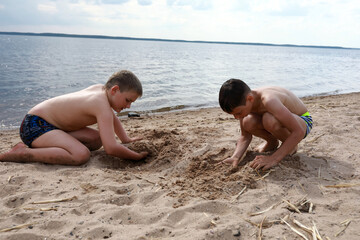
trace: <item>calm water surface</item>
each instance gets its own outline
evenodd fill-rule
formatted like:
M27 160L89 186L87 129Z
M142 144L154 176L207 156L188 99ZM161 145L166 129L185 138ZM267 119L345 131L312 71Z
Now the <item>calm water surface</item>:
M0 130L17 127L28 110L36 104L48 98L78 90L97 83L105 83L112 73L122 69L128 69L135 73L143 83L144 95L132 105L131 111L152 111L162 109L169 110L179 108L199 108L217 106L218 92L223 82L230 78L239 78L245 81L253 88L268 85L279 85L291 90L300 97L309 95L343 93L360 91L360 50L346 49L285 47L174 42L73 38L0 35Z

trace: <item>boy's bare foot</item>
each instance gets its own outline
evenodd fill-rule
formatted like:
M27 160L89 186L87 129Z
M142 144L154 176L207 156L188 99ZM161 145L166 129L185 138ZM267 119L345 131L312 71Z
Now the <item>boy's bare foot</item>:
M0 161L13 162L22 162L26 153L27 146L23 143L21 143L21 142L17 144L11 149L7 152L4 153L0 155Z
M256 146L255 151L260 152L266 152L276 150L279 144L279 141L277 140L275 141L269 142L267 141L261 144L257 147Z

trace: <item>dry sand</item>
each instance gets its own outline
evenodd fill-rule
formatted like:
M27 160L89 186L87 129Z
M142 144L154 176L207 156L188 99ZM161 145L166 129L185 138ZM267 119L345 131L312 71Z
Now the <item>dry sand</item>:
M231 171L230 166L215 164L232 154L239 134L238 122L218 108L166 113L160 115L144 116L139 119L122 119L123 125L130 136L145 136L143 142L129 144L128 147L136 150L147 149L153 153L146 161L132 162L107 156L102 149L93 153L90 161L81 167L58 166L35 163L28 164L10 163L0 163L0 239L28 240L39 239L179 239L259 239L260 228L263 239L303 239L280 219L283 219L309 239L313 239L311 234L295 226L294 219L312 229L314 224L323 239L342 239L351 240L360 239L360 152L360 93L342 95L313 97L303 99L314 119L314 128L308 137L299 144L299 150L295 155L287 157L269 172L256 172L247 165L257 153L250 151L262 142L259 138L254 139L242 164L236 171ZM19 141L17 131L1 131L0 152L4 152ZM297 206L299 212L293 209L286 201ZM20 228L7 231L2 230L13 227ZM40 203L50 200L60 200L56 202Z

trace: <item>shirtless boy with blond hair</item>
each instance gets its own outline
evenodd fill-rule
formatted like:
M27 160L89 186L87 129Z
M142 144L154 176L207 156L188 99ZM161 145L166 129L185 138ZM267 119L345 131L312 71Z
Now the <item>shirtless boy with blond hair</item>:
M129 107L136 99L142 95L142 85L138 78L130 71L123 70L112 75L105 85L100 84L94 85L80 91L63 95L49 99L40 103L31 109L25 117L20 128L20 134L21 138L25 144L19 143L8 152L0 155L0 161L21 162L40 162L53 164L74 165L80 165L87 162L90 158L90 151L99 149L102 145L107 154L117 157L125 159L139 160L146 157L149 153L145 152L136 153L116 141L115 134L118 136L122 143L128 143L142 139L139 137L129 138L114 111L118 112ZM88 127L97 123L99 130Z
M254 160L250 163L250 167L257 170L261 168L265 170L277 165L286 155L295 153L297 150L297 146L300 141L307 136L312 128L312 118L303 102L290 91L280 87L264 87L252 90L243 81L236 79L230 79L223 84L219 93L219 102L222 110L232 115L240 121L241 134L234 152L232 156L221 162L231 164L234 168L238 165L241 158L250 144L253 135L261 138L265 140L263 144L259 146L257 150L261 152L276 150L274 153L268 156L262 155L256 156ZM282 143L278 149L279 139Z

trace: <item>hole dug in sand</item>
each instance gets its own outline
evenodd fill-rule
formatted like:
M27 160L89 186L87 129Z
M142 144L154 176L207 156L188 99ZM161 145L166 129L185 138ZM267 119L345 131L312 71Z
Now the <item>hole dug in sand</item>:
M129 148L137 152L148 151L149 155L144 161L130 161L114 159L112 169L126 169L127 172L136 173L144 173L149 174L153 177L157 175L160 179L154 181L160 188L169 192L167 195L178 199L174 207L182 206L193 197L197 197L209 200L222 199L231 199L238 195L245 186L249 189L259 188L259 176L247 163L254 159L256 153L249 151L238 168L233 169L227 164L217 164L231 155L234 149L212 147L207 143L202 147L193 139L187 139L185 134L181 134L176 130L148 130L143 133L144 140L129 144ZM144 174L142 177L148 178Z
M179 161L182 156L182 149L179 143L185 142L176 130L167 131L157 130L153 130L149 133L145 133L145 139L151 139L132 143L129 147L131 149L138 152L145 151L149 152L149 154L145 160L141 170L153 171L157 171L156 172L164 170L170 167L177 161Z
M127 147L132 150L138 152L146 151L150 153L144 160L136 161L121 159L114 157L109 156L102 152L98 152L93 155L101 155L99 159L102 163L108 165L108 168L113 169L125 169L131 172L138 172L140 166L142 171L158 172L167 169L176 163L176 161L179 161L182 156L181 152L181 147L178 143L183 143L184 141L180 135L176 130L167 131L157 130L148 130L143 133L144 139L140 141L127 144Z
M166 186L172 190L168 195L179 199L178 203L173 206L178 207L184 205L190 198L197 197L209 200L222 199L230 199L234 197L246 186L251 189L257 188L259 183L255 180L259 178L254 170L246 165L233 169L228 165L218 163L230 155L232 150L223 148L224 149L210 151L203 155L191 158L188 167L181 173L175 174L176 180ZM248 162L253 158L252 154L248 154L243 161Z

